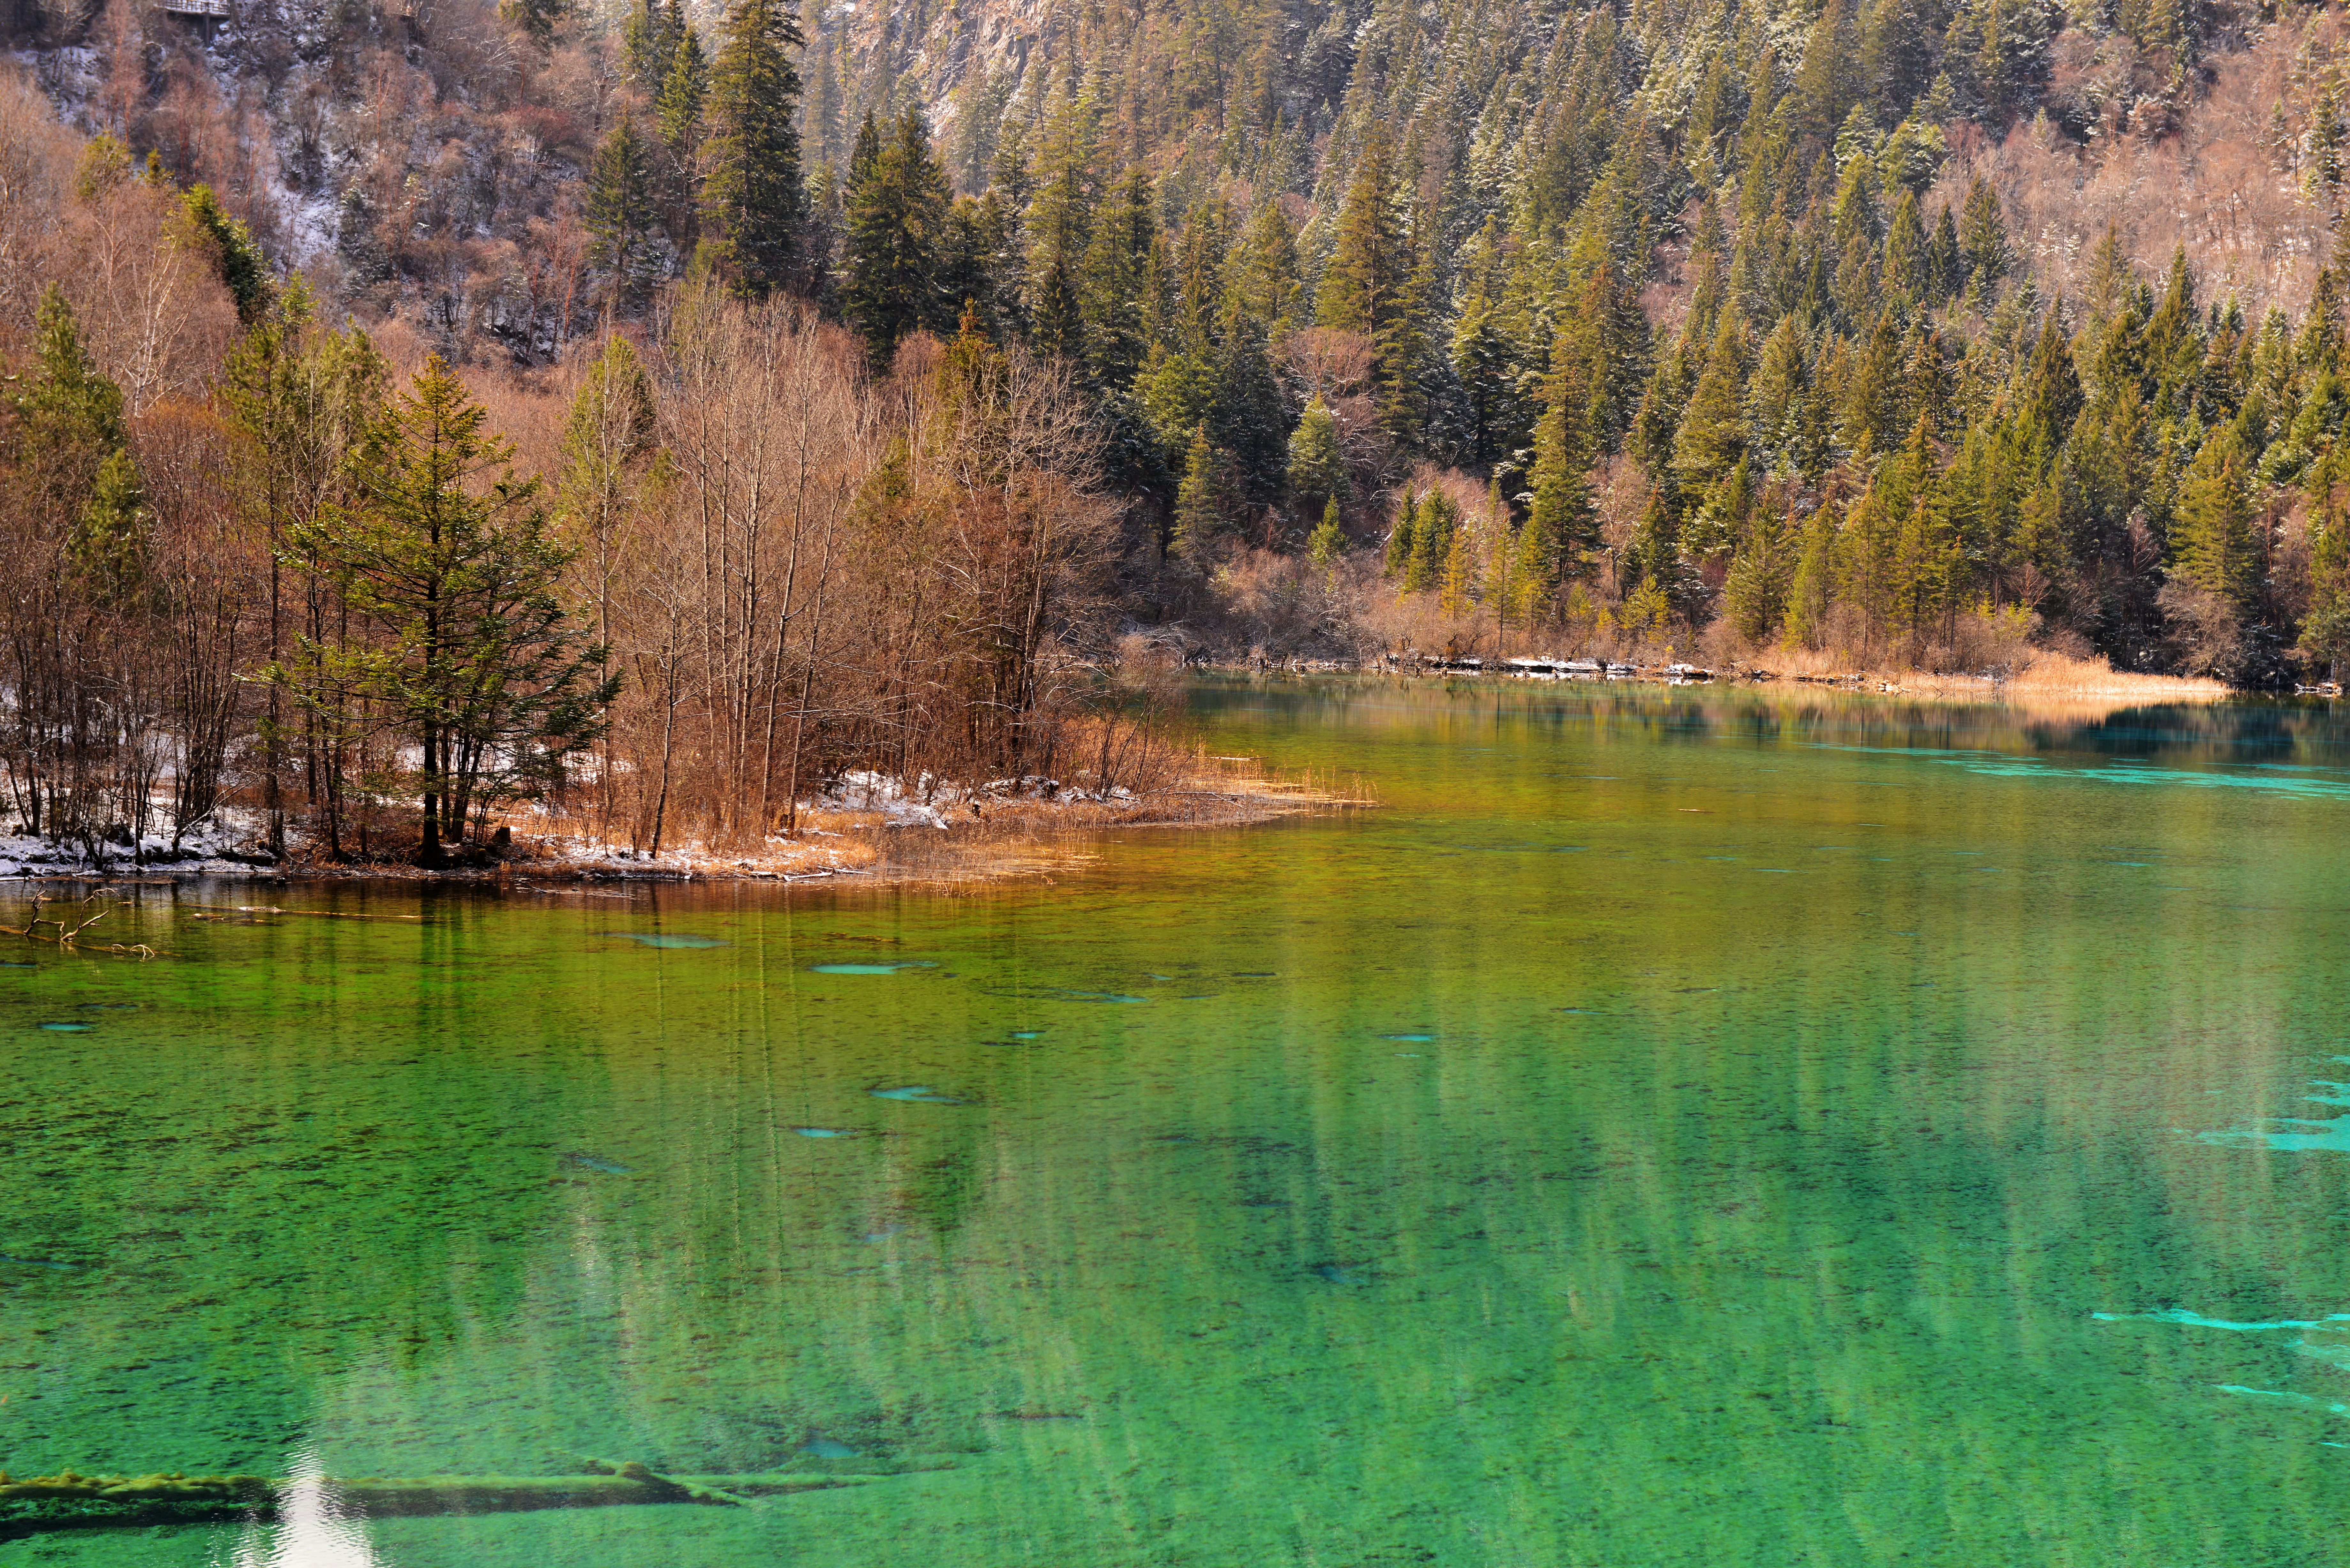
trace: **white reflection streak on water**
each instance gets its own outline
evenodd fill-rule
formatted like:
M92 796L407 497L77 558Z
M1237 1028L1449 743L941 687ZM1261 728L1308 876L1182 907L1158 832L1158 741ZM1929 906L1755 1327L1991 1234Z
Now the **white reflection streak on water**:
M338 1493L326 1479L315 1451L304 1448L292 1456L287 1481L278 1490L278 1521L273 1525L248 1524L230 1568L392 1568L389 1562L373 1552L363 1521L348 1516Z

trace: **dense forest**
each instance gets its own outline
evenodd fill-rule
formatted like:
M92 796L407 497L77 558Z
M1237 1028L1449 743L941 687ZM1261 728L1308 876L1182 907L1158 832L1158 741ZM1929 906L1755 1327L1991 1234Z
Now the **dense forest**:
M97 844L184 836L234 795L325 855L442 854L502 805L569 790L608 838L748 844L789 832L810 785L856 768L915 778L1055 775L1116 788L1115 671L1170 652L1326 658L1416 649L1698 655L1723 664L1996 670L2043 649L2263 686L2325 676L2350 648L2347 264L2334 258L2350 144L2343 107L2349 34L2329 8L2134 0L1907 0L1627 5L1173 0L874 7L462 0L40 7L8 14L25 69L0 90L0 353L5 353L6 789L26 830Z

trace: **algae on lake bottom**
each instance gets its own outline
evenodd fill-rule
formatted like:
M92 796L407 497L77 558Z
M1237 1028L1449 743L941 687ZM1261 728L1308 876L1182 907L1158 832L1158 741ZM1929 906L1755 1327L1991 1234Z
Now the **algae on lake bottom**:
M389 1518L304 1505L278 1521L44 1538L51 1560L115 1568L292 1561L352 1568L732 1568L745 1562L924 1568L1419 1561L1448 1564L2350 1563L2337 1513L2350 1368L2332 1354L2350 1286L2334 1218L2350 1205L2350 1145L2303 1116L2350 1032L2328 957L2343 941L2334 794L2109 777L2127 754L2189 774L2278 763L2350 777L2350 743L2324 710L2264 704L2066 725L1842 696L1351 682L1206 688L1200 701L1214 750L1378 781L1381 811L1243 830L1119 835L1054 885L915 889L639 888L627 923L723 946L619 948L611 918L484 891L305 888L305 903L423 917L241 928L176 921L151 889L121 922L182 956L145 965L60 951L0 978L0 1137L18 1182L0 1242L0 1452L16 1473L565 1478L611 1454L675 1477L897 1472L892 1480L728 1507L659 1506ZM847 944L927 956L896 979L813 974ZM87 1033L36 1030L97 1002L139 1002ZM877 1086L966 1101L876 1105Z

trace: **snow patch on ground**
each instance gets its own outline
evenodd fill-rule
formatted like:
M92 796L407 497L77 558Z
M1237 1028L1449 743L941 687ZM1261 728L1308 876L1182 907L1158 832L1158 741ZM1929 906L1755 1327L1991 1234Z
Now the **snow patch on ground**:
M218 821L200 825L181 836L176 848L169 834L150 834L140 842L137 855L130 844L102 843L94 857L86 846L24 834L0 835L0 878L94 873L109 876L128 876L154 871L188 875L250 876L255 868L273 868L276 864L259 840L257 822L244 820L241 814L223 811Z
M870 852L858 843L858 830L875 826L944 830L984 823L991 806L1014 800L1073 805L1128 803L1138 798L1129 788L1087 791L1040 774L1001 778L973 786L924 775L910 781L877 772L854 770L800 805L801 830L796 838L773 837L752 852L717 847L698 839L670 837L658 856L570 831L538 803L525 805L517 815L537 820L529 826L515 822L516 845L539 856L507 863L525 877L533 870L659 877L748 874L788 880L858 874L870 868ZM251 877L257 874L369 873L366 867L323 867L306 864L307 846L291 833L286 865L267 854L264 816L256 811L225 807L173 843L169 834L150 833L135 855L130 843L102 842L94 856L88 846L23 834L0 835L0 879L86 875ZM158 817L168 815L169 802L158 801Z

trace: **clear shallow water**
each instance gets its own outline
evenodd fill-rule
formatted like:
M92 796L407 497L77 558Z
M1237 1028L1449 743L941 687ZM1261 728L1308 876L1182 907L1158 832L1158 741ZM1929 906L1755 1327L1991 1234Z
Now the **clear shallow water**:
M1384 810L1232 833L1135 833L1055 884L933 893L659 888L627 897L271 889L286 907L407 918L199 924L154 906L135 919L177 959L142 966L37 949L0 975L0 1141L12 1199L0 1229L0 1461L7 1469L492 1476L575 1473L591 1457L690 1473L951 1466L735 1510L672 1506L450 1518L148 1531L0 1543L0 1561L282 1565L1708 1563L2328 1564L2350 1560L2338 1516L2350 1438L2350 1007L2341 993L2350 729L2317 708L2142 711L2095 724L1735 692L1343 684L1213 687L1201 696L1213 749L1367 776Z

